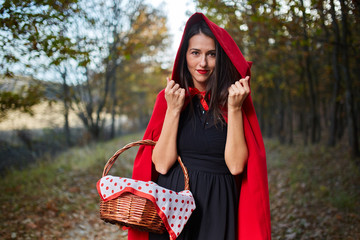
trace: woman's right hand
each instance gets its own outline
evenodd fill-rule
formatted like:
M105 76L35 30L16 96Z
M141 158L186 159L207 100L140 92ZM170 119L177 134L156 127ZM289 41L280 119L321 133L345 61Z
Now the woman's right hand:
M156 171L162 174L166 174L176 161L178 157L176 139L177 141L177 133L181 111L184 104L185 98L185 89L182 88L172 80L167 79L167 85L165 89L165 97L167 104L167 108L160 136L153 150L152 157L152 162L154 163Z
M165 97L167 104L167 108L170 110L177 111L175 112L180 112L184 104L185 96L185 90L184 88L180 88L180 85L174 82L176 81L172 80L169 80L169 78L167 78L167 85L165 89Z

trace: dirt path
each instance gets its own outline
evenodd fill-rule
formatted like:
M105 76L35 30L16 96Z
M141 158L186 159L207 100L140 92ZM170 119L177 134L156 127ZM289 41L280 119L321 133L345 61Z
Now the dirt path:
M279 145L271 141L266 141L267 150L272 228L272 235L274 240L298 240L313 239L356 240L360 239L360 186L360 174L352 168L350 161L335 149L332 153L323 152L316 147L309 149ZM86 168L82 167L54 167L47 166L42 170L41 166L31 171L18 172L11 177L0 180L0 195L0 239L94 239L119 240L126 239L127 232L121 230L116 226L105 223L99 219L99 197L96 190L95 185L101 174L104 163L104 158ZM128 162L116 163L116 169L121 170L116 175L128 174L132 164ZM40 177L34 177L37 173Z
M314 146L309 148L290 146L282 146L269 141L266 140L270 199L270 202L273 240L305 240L309 239L356 240L360 239L360 206L359 202L360 196L360 176L358 171L352 167L353 165L350 159L345 156L341 150L337 149L325 150L320 146Z

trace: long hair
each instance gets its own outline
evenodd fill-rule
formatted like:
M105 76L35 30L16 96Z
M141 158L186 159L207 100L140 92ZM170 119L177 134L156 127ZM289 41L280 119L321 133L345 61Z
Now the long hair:
M213 39L215 43L216 55L216 64L213 73L209 77L206 90L206 97L209 107L209 111L213 116L215 123L220 119L223 120L222 116L223 110L227 108L228 88L236 81L240 79L240 75L225 52L204 20L201 20L190 27L185 33L184 40L180 50L179 68L177 69L179 78L180 87L184 88L189 94L189 87L193 87L193 80L187 66L186 55L191 37L201 33Z

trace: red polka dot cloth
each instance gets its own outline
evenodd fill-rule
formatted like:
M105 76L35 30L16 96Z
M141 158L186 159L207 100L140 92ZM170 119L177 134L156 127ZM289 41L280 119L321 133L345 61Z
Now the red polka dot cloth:
M169 234L171 239L176 239L180 234L195 208L196 208L194 199L192 194L188 189L180 192L175 192L162 187L151 181L147 182L107 175L107 176L101 178L97 183L97 189L99 194L103 201L108 201L116 198L126 192L130 192L134 194L145 198L153 202L157 210L158 214L162 220Z

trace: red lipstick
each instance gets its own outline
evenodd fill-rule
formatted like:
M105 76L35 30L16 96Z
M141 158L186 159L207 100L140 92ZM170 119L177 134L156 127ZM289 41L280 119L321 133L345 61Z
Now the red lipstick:
M196 70L201 74L206 74L210 71L207 70Z

